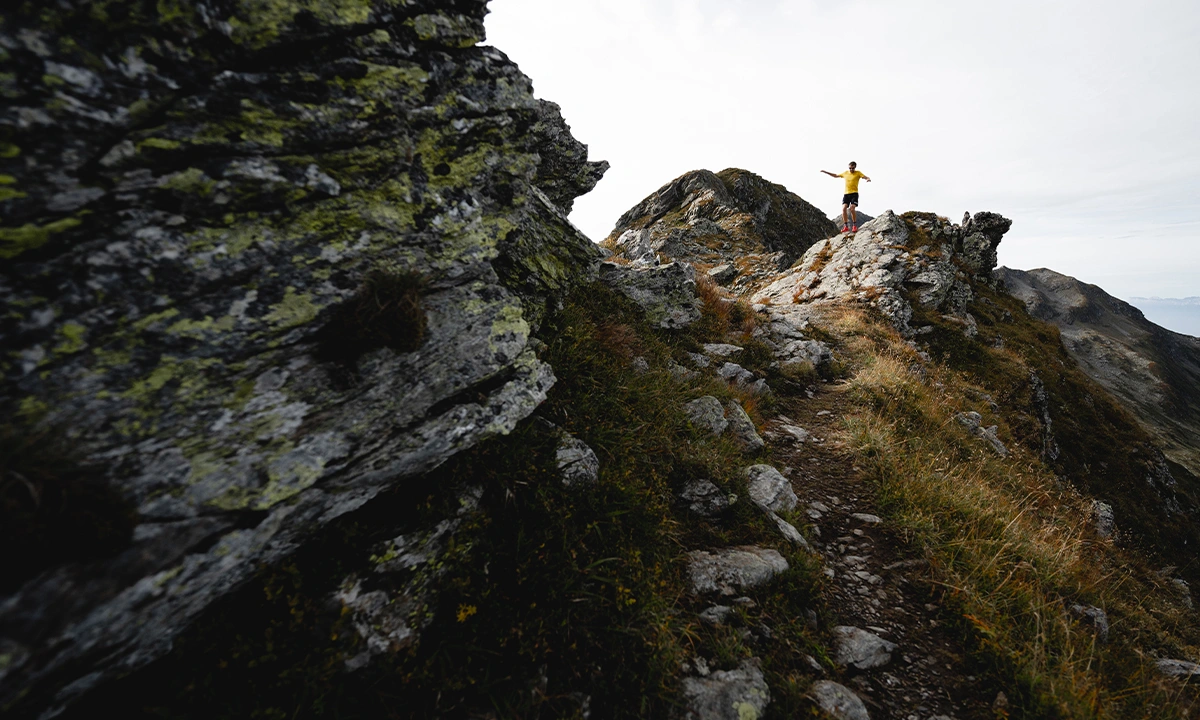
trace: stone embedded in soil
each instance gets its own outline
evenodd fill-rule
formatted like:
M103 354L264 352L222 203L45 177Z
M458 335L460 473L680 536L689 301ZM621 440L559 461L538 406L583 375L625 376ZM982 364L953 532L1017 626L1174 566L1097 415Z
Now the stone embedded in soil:
M719 400L715 397L706 395L686 403L683 408L693 424L703 429L707 429L712 435L718 435L725 431L729 424L725 417L725 413Z
M770 691L756 657L742 662L735 670L712 672L704 677L686 677L683 681L683 692L686 709L684 717L689 720L755 720L760 717L770 701Z
M1156 661L1156 666L1159 672L1165 675L1173 677L1190 677L1196 675L1200 675L1200 664L1182 660L1164 658Z
M714 517L727 511L737 500L737 496L724 491L708 480L702 479L689 482L680 493L679 497L686 503L689 511L703 517Z
M743 352L743 348L739 346L725 343L705 343L703 347L704 354L710 356L723 359L735 356Z
M1109 631L1109 623L1106 612L1102 609L1094 606L1085 606L1076 604L1071 607L1072 612L1083 618L1090 620L1099 641L1104 642L1108 641Z
M773 511L767 510L768 515L785 538L794 544L807 550L812 549L808 542L793 525L782 518Z
M849 516L853 519L866 524L873 525L877 525L882 523L882 519L875 515L863 513L854 513Z
M714 605L699 613L699 618L706 623L716 626L720 626L726 624L733 611L732 606L722 605Z
M757 432L752 420L741 405L735 400L731 400L726 403L727 412L726 417L729 429L734 437L745 452L752 453L762 450L765 446L765 442Z
M784 512L794 510L798 501L790 482L774 467L764 464L759 464L748 467L745 472L749 481L749 494L751 498L759 507L776 512Z
M865 670L886 665L891 659L891 654L898 646L870 632L851 626L839 626L834 628L835 642L835 659L839 664L861 670Z
M562 482L565 487L573 489L592 486L598 483L599 461L593 450L586 443L563 431L556 450L556 464L561 473Z
M810 690L810 696L822 710L837 720L871 720L868 712L862 700L853 692L841 684L827 680L822 680L813 684Z
M692 551L688 553L688 573L692 593L697 595L715 592L728 596L744 590L760 586L769 582L778 574L787 570L789 565L778 551L754 546L739 546L710 551Z

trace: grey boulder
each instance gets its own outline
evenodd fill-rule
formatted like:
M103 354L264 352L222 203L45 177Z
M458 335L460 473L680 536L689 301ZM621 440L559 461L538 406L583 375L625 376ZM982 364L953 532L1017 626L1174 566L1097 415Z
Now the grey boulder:
M688 677L683 679L683 695L686 708L684 717L689 720L758 720L770 701L770 692L757 659L743 661L735 670L713 672L703 677Z
M810 690L810 695L819 708L838 720L870 720L868 712L862 700L853 692L841 684L827 680L822 680L813 684Z
M745 472L748 479L749 493L751 499L761 508L776 512L792 511L796 506L798 499L788 480L774 467L764 464L757 464L747 468Z
M835 660L841 665L862 670L883 666L890 662L892 653L898 646L868 631L852 626L839 626L834 628L835 644Z
M778 551L754 546L738 546L711 551L692 551L688 553L688 576L692 593L698 595L716 592L731 597L739 591L760 586L769 582L778 574L787 570L790 566Z

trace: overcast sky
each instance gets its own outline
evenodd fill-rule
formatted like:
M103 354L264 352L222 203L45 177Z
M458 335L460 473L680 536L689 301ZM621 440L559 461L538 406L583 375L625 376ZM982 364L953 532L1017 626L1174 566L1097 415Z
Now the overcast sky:
M594 240L604 239L622 213L668 181L691 169L744 168L779 183L832 215L840 212L841 182L820 174L821 168L840 173L851 159L873 180L860 186L864 212L927 210L958 220L964 211L996 211L1015 221L1000 248L1000 263L1025 270L1044 266L1098 285L1116 296L1200 297L1200 4L1194 0L986 0L739 0L491 0L487 41L504 51L533 79L536 95L559 103L576 137L589 145L591 158L608 160L613 166L593 192L577 200L571 219Z

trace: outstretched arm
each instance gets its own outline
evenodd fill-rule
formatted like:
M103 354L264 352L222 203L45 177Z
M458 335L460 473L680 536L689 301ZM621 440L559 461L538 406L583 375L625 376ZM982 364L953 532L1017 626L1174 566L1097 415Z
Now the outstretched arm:
M871 178L870 178L867 176L863 175L862 178L863 179L868 182L871 182Z
M835 178L840 177L839 175L825 170L821 170L820 172L821 172Z

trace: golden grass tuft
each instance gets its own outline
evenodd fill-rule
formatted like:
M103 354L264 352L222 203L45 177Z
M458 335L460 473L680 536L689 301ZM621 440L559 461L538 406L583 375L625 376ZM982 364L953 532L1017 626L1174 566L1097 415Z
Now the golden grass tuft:
M829 318L858 369L847 385L858 410L847 418L845 439L879 489L881 499L892 520L929 561L931 582L942 589L946 605L954 610L959 628L976 652L997 669L1002 682L1015 688L1015 701L1026 717L1101 718L1183 718L1197 707L1196 692L1156 674L1151 653L1168 651L1183 657L1196 657L1194 616L1157 582L1144 557L1097 538L1089 523L1090 500L1062 482L1036 457L1019 445L1010 445L1010 456L1003 460L954 421L954 414L973 407L963 398L980 397L982 390L943 366L927 365L893 330L873 320L869 313L846 309ZM1104 644L1070 607L1075 604L1097 606L1107 611L1112 639Z

